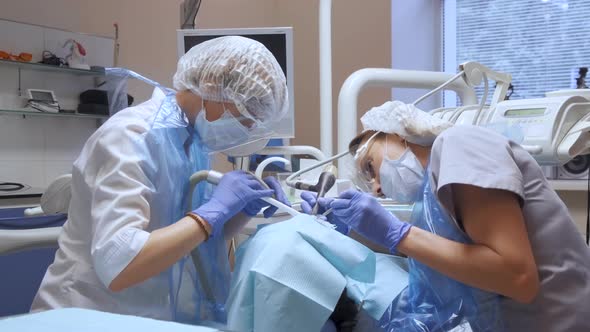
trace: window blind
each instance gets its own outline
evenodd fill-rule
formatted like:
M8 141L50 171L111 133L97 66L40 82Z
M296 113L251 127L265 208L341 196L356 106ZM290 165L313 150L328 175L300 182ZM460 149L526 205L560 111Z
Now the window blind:
M510 73L513 78L514 92L511 99L544 97L545 92L575 87L575 80L578 76L578 67L590 67L590 1L584 0L454 0L455 5L449 9L456 11L451 15L444 14L444 19L456 19L456 28L454 46L457 64L467 61L477 61L497 71ZM454 51L446 49L447 41L444 42L445 52ZM590 72L587 81L590 86ZM477 92L481 95L481 87ZM490 90L494 89L491 83Z

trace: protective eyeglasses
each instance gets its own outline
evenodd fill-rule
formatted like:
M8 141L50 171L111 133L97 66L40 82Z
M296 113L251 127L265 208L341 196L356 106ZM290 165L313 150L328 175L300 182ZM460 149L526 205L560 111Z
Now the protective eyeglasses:
M373 147L374 143L376 140L375 138L382 134L385 138L384 144L383 153L385 157L390 158L389 151L389 142L390 136L382 132L377 132L370 137L364 144L360 146L355 154L355 160L358 166L358 173L361 180L368 184L372 186L376 178L379 171L374 164L374 162L371 154L369 153ZM402 140L406 149L408 148L407 140L403 139Z
M377 172L373 164L373 160L370 156L369 152L373 146L376 138L382 132L376 132L364 143L357 149L354 158L355 162L358 164L359 174L359 179L368 184L372 184L375 180Z

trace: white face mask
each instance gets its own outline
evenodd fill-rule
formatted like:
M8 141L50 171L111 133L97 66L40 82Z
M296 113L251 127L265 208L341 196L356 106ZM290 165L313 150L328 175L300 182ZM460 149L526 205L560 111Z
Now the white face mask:
M204 108L198 114L195 121L194 126L203 144L212 152L221 151L247 142L250 138L250 132L245 126L240 123L239 119L233 116L229 111L225 110L222 116L218 119L214 121L208 121L206 118L206 113Z
M416 200L418 193L422 186L424 177L424 169L419 161L409 148L406 149L398 160L391 160L384 156L379 172L381 188L386 197L390 198L401 204L408 204L412 203Z

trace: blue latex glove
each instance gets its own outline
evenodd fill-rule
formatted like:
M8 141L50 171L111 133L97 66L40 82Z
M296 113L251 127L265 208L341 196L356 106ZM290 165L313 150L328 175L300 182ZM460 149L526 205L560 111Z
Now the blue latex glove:
M307 191L305 191L300 195L303 200L301 203L301 208L304 213L311 215L314 204L315 205L318 194ZM345 235L349 233L350 228L337 217L332 213L329 213L326 218L328 222L329 222L336 226L336 230L341 233ZM318 214L320 215L327 211L330 205L334 199L323 197L319 199L319 205Z
M331 203L330 206L333 210L333 214L361 235L372 241L389 249L391 253L396 253L398 244L408 233L411 227L409 223L403 222L382 207L375 198L369 194L354 190L347 190Z
M269 218L273 216L278 209L278 208L260 199L248 203L242 211L246 214L251 217L255 216L259 213L262 208L268 207L263 214L265 218ZM292 206L289 201L280 184L276 178L272 177L268 177L263 180L274 192L274 195L277 200L283 203L288 206Z
M250 203L264 197L271 197L274 192L272 189L267 189L252 175L243 171L232 171L224 175L220 182L214 190L211 198L208 202L202 205L193 212L200 216L210 224L212 228L212 237L222 233L224 224L235 215L244 209Z

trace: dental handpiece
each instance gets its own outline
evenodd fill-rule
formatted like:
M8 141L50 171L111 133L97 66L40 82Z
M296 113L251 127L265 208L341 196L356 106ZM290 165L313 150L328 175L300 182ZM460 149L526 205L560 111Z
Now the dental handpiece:
M318 193L316 201L312 209L312 215L317 215L319 208L319 199L325 196L328 191L333 187L336 182L336 176L335 174L337 171L336 167L330 165L321 173L316 186L317 192Z

